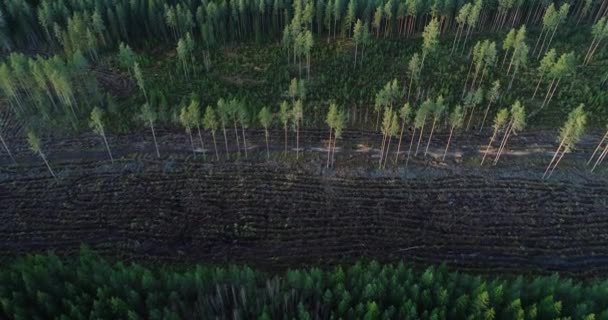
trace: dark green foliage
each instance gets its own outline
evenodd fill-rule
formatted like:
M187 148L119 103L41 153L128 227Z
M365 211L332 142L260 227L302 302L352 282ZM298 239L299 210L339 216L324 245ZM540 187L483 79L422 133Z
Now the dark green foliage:
M554 276L549 277L485 278L459 273L451 273L442 267L416 271L401 263L384 265L373 262L366 264L359 263L345 269L338 267L331 271L325 271L315 268L287 271L284 275L274 276L244 267L229 266L224 268L199 266L185 268L147 267L136 264L110 263L84 248L77 257L62 260L53 254L29 256L15 260L0 270L0 317L10 319L90 318L99 319L181 319L188 318L211 319L218 318L305 319L326 318L391 319L522 319L526 318L549 319L559 318L586 319L604 319L608 314L608 281L581 282Z

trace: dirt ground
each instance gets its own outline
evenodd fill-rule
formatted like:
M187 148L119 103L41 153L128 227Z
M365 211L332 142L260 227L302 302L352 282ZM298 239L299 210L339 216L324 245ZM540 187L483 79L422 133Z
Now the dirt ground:
M601 136L600 132L589 134L548 181L539 179L555 148L555 132L534 131L514 137L497 166L479 167L480 153L490 133L460 135L455 138L446 162L441 162L446 135L442 132L432 140L427 157L412 157L406 169L404 153L396 164L389 161L386 170L377 170L377 150L381 137L371 132L347 131L337 146L335 169L326 169L325 130L308 130L301 133L302 158L295 160L295 134L289 133L290 150L287 157L283 156L283 131L271 132L271 158L267 161L263 131L248 130L248 157L237 160L234 133L229 131L231 160L225 160L223 136L218 134L219 161L215 161L211 137L204 135L207 151L205 159L195 136L196 156L192 152L189 137L180 130L161 130L157 132L162 156L157 160L148 132L108 137L117 162L110 163L100 138L92 134L70 139L55 138L42 142L50 162L58 176L57 182L51 178L41 160L30 153L20 137L10 137L7 141L19 164L12 165L3 152L0 157L0 255L6 257L21 253L54 250L64 253L74 252L83 242L107 255L140 260L161 260L166 262L243 263L269 269L309 265L347 263L361 258L394 261L400 259L421 264L442 263L464 270L524 272L535 270L591 275L608 274L608 186L604 171L592 175L584 164ZM407 151L410 136L406 135L402 149Z

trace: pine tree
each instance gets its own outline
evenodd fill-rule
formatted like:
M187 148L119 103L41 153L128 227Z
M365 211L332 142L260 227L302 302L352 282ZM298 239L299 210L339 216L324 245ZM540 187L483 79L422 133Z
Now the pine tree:
M556 62L557 57L556 50L552 49L548 51L540 62L540 64L538 68L538 72L540 73L540 78L537 84L533 95L531 99L534 99L536 95L542 81L545 76L550 74L550 72Z
M449 137L446 146L442 160L443 161L445 161L445 158L451 141L454 130L463 126L464 120L462 111L462 107L459 105L457 105L452 112L449 117L450 131Z
M188 133L191 144L193 156L196 156L195 148L194 146L192 134L192 126L193 120L191 115L188 111L188 107L187 106L183 106L180 113L179 117L179 121L181 125L185 128L186 132Z
M592 32L592 41L586 54L582 65L587 65L591 61L602 40L608 37L608 24L606 18L607 17L603 17L595 23L592 27L591 34Z
M279 114L279 118L281 122L283 125L285 136L285 149L284 153L286 157L287 155L287 137L288 125L290 121L291 117L291 113L289 108L289 104L285 101L283 101L280 106Z
M581 138L583 134L587 120L586 114L584 110L584 105L581 104L570 113L566 122L560 131L559 137L560 143L551 161L545 171L542 178L549 178L565 154L570 152ZM592 169L592 172L595 168L595 165Z
M408 64L409 77L409 81L407 99L408 101L412 102L411 98L410 100L411 94L412 85L414 82L418 82L420 73L420 67L421 65L419 55L415 52Z
M148 102L148 97L146 91L145 84L142 72L138 62L134 62L134 74L137 81L137 84L145 96L146 102Z
M294 102L292 112L291 119L293 122L296 133L296 159L299 159L299 130L302 123L303 117L303 105L302 101L299 99Z
M215 135L218 128L218 124L216 116L214 111L212 107L211 106L207 106L204 116L203 121L203 125L204 129L208 130L211 132L216 156L216 160L219 161L219 155L217 147L216 139L216 135Z
M155 146L156 152L157 157L160 158L160 155L158 146L155 133L154 124L157 118L157 116L156 112L152 109L148 103L146 103L142 105L142 108L140 112L141 112L139 116L140 120L150 125L150 126L152 133Z
M362 41L363 31L363 24L360 19L357 19L357 20L354 26L353 33L353 40L355 44L355 52L354 63L354 67L356 67L357 61L358 48Z
M268 160L270 156L269 153L269 133L268 129L270 128L272 124L272 120L273 116L268 107L263 107L260 112L258 116L260 123L264 129L265 131L265 137L267 153L267 158Z
M329 138L327 147L328 151L328 154L326 168L329 168L331 160L332 135L333 131L336 126L337 119L338 115L338 111L337 106L335 103L331 103L329 107L328 113L326 117L326 121L325 121L329 128Z
M410 115L412 111L410 107L410 104L406 102L403 106L399 111L399 117L401 120L401 128L399 138L398 147L397 152L395 158L395 163L397 163L400 152L401 145L404 131L405 127L408 123L410 120Z
M230 113L230 107L225 101L223 98L220 98L217 103L217 113L219 117L221 125L224 138L226 155L226 158L229 159L229 152L227 138L226 127L228 124Z
M526 123L525 122L526 117L524 108L517 99L511 108L511 118L509 123L507 127L500 146L495 157L493 164L496 165L500 157L503 152L507 142L511 134L516 134L524 128Z
M486 97L488 101L482 122L480 126L480 128L479 132L481 133L482 131L490 109L491 105L499 98L500 94L500 81L496 80L493 84L492 88L488 91Z
M486 158L494 140L497 136L498 133L503 127L507 122L509 115L509 111L505 108L503 108L496 114L493 125L493 133L486 149L484 153L484 155L481 162L481 166L483 166L483 164Z
M420 71L423 69L424 63L427 56L434 53L438 46L439 26L437 18L432 18L429 24L425 27L422 37L423 35L422 57L419 70Z
M35 153L39 155L43 160L48 169L55 181L57 181L57 178L55 174L51 168L48 162L44 153L42 152L40 139L38 137L33 130L32 131L31 129L27 131L27 140L30 150Z
M426 157L434 131L436 123L440 120L445 110L445 107L444 100L443 96L439 96L436 100L434 104L432 106L432 110L431 108L430 113L432 113L433 119L431 129L425 150L424 157Z

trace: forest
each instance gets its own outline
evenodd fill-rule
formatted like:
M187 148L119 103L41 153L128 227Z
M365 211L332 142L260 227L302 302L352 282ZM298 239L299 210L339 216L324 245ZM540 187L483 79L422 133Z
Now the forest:
M0 229L0 301L0 318L19 319L49 318L156 319L223 318L374 319L608 319L604 293L608 262L607 220L608 170L603 162L608 153L608 0L0 0L0 216L5 223ZM150 269L137 263L154 262Z

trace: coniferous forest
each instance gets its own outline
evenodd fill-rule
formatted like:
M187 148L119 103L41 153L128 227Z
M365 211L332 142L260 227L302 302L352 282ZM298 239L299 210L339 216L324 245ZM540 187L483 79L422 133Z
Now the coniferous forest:
M226 319L608 319L607 285L608 265L608 169L603 161L608 151L608 0L0 0L0 270L0 319Z

